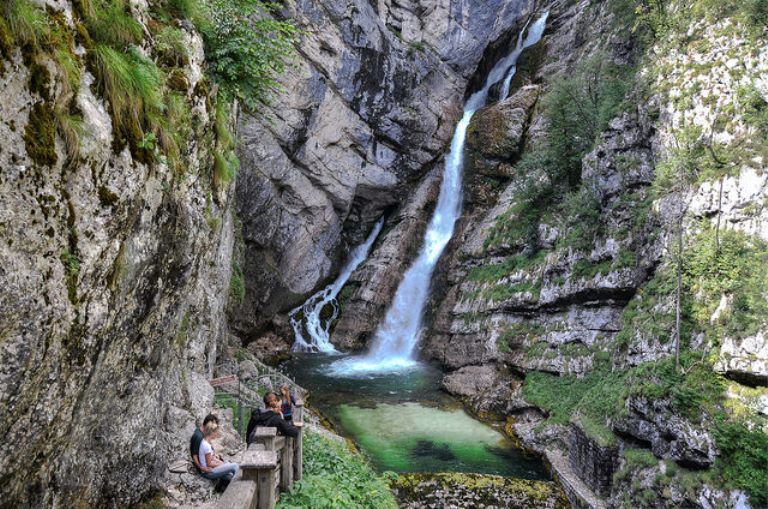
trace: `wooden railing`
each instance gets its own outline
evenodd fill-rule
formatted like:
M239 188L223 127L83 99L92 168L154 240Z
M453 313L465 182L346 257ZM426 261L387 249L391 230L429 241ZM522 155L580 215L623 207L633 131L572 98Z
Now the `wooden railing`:
M274 509L279 493L288 491L293 483L301 479L303 474L303 403L297 402L294 411L294 425L300 430L296 438L278 436L276 427L256 427L249 438L250 444L239 461L240 473L229 485L217 503L216 509Z

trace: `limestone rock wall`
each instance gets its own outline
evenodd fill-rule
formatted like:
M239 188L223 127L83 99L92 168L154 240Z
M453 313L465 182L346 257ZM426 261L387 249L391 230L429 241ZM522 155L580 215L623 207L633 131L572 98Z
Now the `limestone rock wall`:
M409 210L414 206L424 209L433 193L426 190L433 178L430 169L437 168L461 111L466 84L490 43L511 30L518 19L532 9L534 1L404 2L349 0L329 0L321 2L295 1L285 11L304 31L295 64L281 79L284 88L262 115L241 117L240 128L242 168L237 193L237 213L242 226L242 248L238 250L246 284L245 298L231 313L234 331L248 343L274 333L291 339L283 316L336 273L350 247L362 241L379 216L390 214L385 230L408 231L406 238L379 243L389 245L380 254L375 246L371 262L360 270L382 284L354 293L349 300L354 320L341 325L340 343L359 346L370 321L361 317L375 316L396 287L395 280L404 270L405 256L417 242L426 216ZM401 261L391 260L396 250Z
M52 60L47 54L36 56L34 66L48 66L51 79L41 84L25 53L16 45L2 61L4 70L0 75L0 331L0 453L6 460L0 471L0 507L116 507L136 503L163 484L168 460L183 456L195 419L209 410L214 395L207 381L213 371L218 343L226 332L224 310L228 296L233 237L232 188L214 188L211 182L211 96L200 87L203 42L192 30L183 31L191 50L189 62L183 69L187 84L183 94L197 123L183 154L183 172L171 169L162 161L142 162L116 140L109 107L98 92L90 68L83 66L82 82L71 107L82 116L79 153L68 156L60 130L52 127L45 160L31 153L29 134L35 132L38 113L63 98ZM62 20L64 33L75 33L72 1L46 2L51 14ZM146 13L139 4L132 15L146 22ZM76 42L75 53L84 57L86 49Z

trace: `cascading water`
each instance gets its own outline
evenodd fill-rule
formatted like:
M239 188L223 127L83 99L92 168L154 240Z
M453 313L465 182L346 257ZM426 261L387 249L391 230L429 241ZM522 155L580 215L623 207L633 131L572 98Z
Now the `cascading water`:
M376 334L370 351L366 356L346 359L338 362L332 369L339 374L378 371L391 371L415 365L414 350L418 342L422 316L434 268L444 249L453 235L455 223L461 213L461 191L464 150L467 129L475 112L486 104L489 89L507 75L510 84L517 60L524 49L537 43L542 37L548 13L544 13L534 24L521 45L522 35L515 49L497 63L490 72L482 89L474 93L466 102L463 115L456 128L445 164L445 169L436 208L425 235L424 244L416 260L405 274L396 292L394 300ZM508 86L505 87L503 99L508 93Z
M295 335L294 351L332 353L337 352L330 341L330 326L338 316L339 309L336 298L354 271L367 257L371 247L381 231L385 218L381 218L376 224L364 243L354 249L340 274L334 282L312 296L301 306L291 311L289 316ZM331 305L331 314L325 318L321 317L323 310L327 305ZM309 338L304 336L305 331Z

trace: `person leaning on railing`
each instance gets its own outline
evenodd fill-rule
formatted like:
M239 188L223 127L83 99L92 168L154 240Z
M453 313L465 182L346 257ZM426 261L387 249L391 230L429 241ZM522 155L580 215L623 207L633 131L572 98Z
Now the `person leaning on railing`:
M251 436L256 427L275 427L280 435L294 438L298 436L299 432L298 428L284 419L280 411L280 399L276 393L272 392L268 392L263 399L265 406L265 410L253 409L247 428L247 441L249 445L252 441Z

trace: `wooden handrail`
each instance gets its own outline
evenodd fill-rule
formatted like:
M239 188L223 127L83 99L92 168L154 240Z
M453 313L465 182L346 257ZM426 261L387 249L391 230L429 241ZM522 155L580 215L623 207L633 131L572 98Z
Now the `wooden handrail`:
M256 427L249 438L251 443L243 454L239 463L241 475L231 482L216 505L216 509L274 509L279 492L287 492L295 480L300 480L303 473L303 422L299 421L293 423L300 431L296 438L286 437L277 435L277 428L267 427Z

